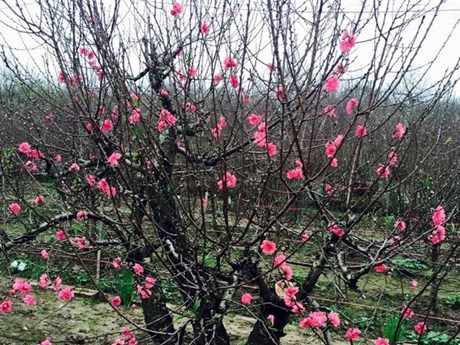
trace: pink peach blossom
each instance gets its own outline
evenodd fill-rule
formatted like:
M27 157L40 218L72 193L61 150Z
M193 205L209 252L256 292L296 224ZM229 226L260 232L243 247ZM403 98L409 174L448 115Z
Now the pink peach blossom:
M277 248L276 243L273 242L268 240L264 240L260 246L261 249L264 254L273 254L276 252Z
M251 304L251 303L253 299L252 295L249 293L244 293L241 297L241 303L247 305Z
M338 78L335 76L333 76L328 79L327 79L325 83L324 88L327 92L334 93L338 90L340 86L340 82Z

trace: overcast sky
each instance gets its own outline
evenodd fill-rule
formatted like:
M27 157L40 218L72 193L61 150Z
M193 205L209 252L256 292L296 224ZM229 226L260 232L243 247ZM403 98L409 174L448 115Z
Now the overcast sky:
M460 18L460 0L446 0L444 5L438 15L439 17L421 51L416 64L420 65L433 58L454 25ZM5 3L0 2L0 11L3 15L0 14L0 31L1 35L0 40L2 44L9 46L14 49L15 55L20 58L20 62L31 65L32 59L44 54L43 50L38 44L28 37L24 35L20 35L9 27L15 25L10 16L5 14L6 7ZM444 53L439 56L435 66L429 71L430 75L428 79L438 79L444 72L446 68L452 67L460 56L460 29L458 26L453 34L452 38L445 48ZM360 8L361 0L342 0L342 7L351 19L356 16ZM358 44L353 52L353 57L357 59L355 64L365 63L370 53L369 47L364 44ZM24 6L32 12L36 11L34 6L35 0L23 0ZM123 22L127 27L131 26L134 22L130 16L126 15ZM120 13L128 12L130 4L129 0L124 0L124 6ZM428 4L434 4L438 1L422 0L419 5ZM404 33L409 40L414 31L408 30ZM358 37L358 42L367 40L364 33ZM112 0L104 0L106 4L110 6ZM457 85L457 92L460 96L460 85ZM172 1L165 1L168 7ZM266 60L270 61L271 57L267 56ZM295 3L301 0L290 0ZM400 0L388 0L397 2ZM145 0L139 0L140 3ZM411 30L415 30L414 26Z

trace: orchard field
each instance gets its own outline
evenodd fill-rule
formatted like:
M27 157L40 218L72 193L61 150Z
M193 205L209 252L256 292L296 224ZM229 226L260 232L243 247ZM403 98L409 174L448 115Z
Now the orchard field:
M236 1L58 0L6 1L1 4L0 69L0 177L0 344L215 345L374 344L460 345L460 143L459 56L448 50L458 35L458 19L446 21L450 1L260 0Z

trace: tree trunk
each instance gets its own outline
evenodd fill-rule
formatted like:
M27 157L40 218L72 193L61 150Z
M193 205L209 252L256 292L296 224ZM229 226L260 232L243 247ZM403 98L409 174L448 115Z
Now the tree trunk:
M157 293L153 292L152 296L147 299L141 299L141 301L146 328L151 332L150 336L154 344L162 344L166 345L173 344L180 344L182 340L182 332L175 332L172 318L166 306L158 292Z
M284 302L278 299L278 301L268 302L262 308L260 316L250 334L246 345L279 345L281 337L285 336L284 328L288 322L291 312L284 306ZM272 327L268 322L268 315L274 315L274 324Z
M230 339L228 334L223 324L222 320L215 322L209 317L202 317L196 318L193 322L193 326L195 338L189 345L230 345ZM209 312L209 310L206 311Z

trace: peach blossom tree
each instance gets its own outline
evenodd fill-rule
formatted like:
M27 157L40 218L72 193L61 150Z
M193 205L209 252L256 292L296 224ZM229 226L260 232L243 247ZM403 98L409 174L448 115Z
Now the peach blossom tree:
M362 281L372 274L388 275L398 268L395 257L424 252L432 256L432 278L402 304L398 326L417 313L417 322L410 321L418 334L425 333L429 310L416 310L423 291L432 289L434 296L459 256L458 239L449 225L458 215L455 173L436 169L458 159L458 131L451 133L446 123L458 129L458 119L448 119L447 108L458 78L456 72L459 62L427 86L427 75L441 52L420 64L419 58L431 35L444 1L422 6L416 0L361 2L352 11L338 1L188 1L180 2L60 0L53 3L36 0L26 9L13 1L6 1L4 12L12 19L11 26L41 46L37 54L30 50L33 67L4 46L2 54L6 75L14 86L5 105L9 125L1 130L16 133L7 144L15 153L2 161L5 191L3 205L6 221L21 224L21 234L5 232L0 239L3 254L35 244L43 260L52 260L54 254L64 251L78 259L97 252L97 261L106 263L106 271L124 269L131 271L146 325L129 325L159 344L230 344L223 319L230 313L247 313L257 320L246 344L279 344L290 321L311 332L326 344L333 344L331 329L338 331L334 337L351 340L369 336L348 318L313 296L322 275L330 278L341 299L348 290L364 294ZM52 275L43 274L38 286L55 290L58 299L73 300L73 291ZM36 303L28 281L18 279L12 289L30 306ZM14 309L11 297L0 303L2 318ZM175 306L169 306L165 285L174 282ZM127 332L113 344L136 344L133 334ZM380 335L374 344L394 344L397 340ZM116 310L123 301L117 296L105 299ZM424 180L428 173L447 178L433 183ZM174 322L174 315L189 312L186 322ZM89 268L94 285L100 288L96 277Z

